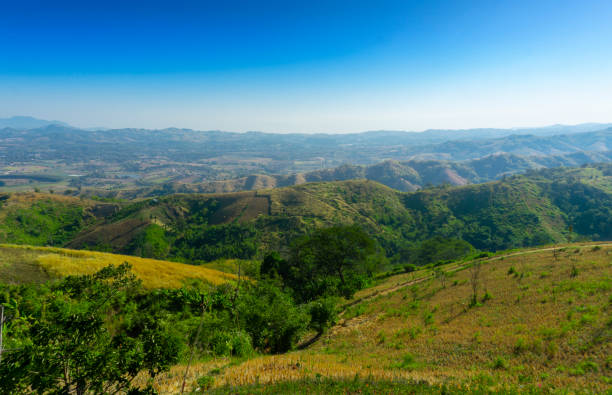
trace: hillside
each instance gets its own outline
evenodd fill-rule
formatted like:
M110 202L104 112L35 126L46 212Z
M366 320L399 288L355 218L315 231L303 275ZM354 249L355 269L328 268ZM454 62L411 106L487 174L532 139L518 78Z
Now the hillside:
M132 267L133 273L143 281L144 288L176 288L180 287L190 280L197 280L216 285L235 279L234 275L203 267L196 267L175 262L161 261L137 257L88 251L79 251L59 248L24 246L0 244L0 273L1 283L8 284L40 283L50 280L72 275L91 274L109 265L119 265L127 261Z
M161 130L131 129L103 130L83 130L64 125L46 124L40 128L0 127L0 191L21 191L35 188L81 194L131 197L182 192L219 193L286 186L306 181L321 181L344 180L348 174L342 165L349 163L353 174L349 178L365 177L404 191L414 190L425 185L447 182L460 185L466 182L481 182L533 168L611 161L612 133L609 124L558 125L545 128L448 130L431 130L420 133L385 131L335 135L329 134L270 134L257 132L237 133L169 128ZM511 160L494 159L495 174L468 163L493 155L511 155ZM396 161L391 169L379 169L387 161ZM425 162L426 169L432 168L432 172L418 170L418 162ZM371 174L365 166L373 166Z
M174 195L149 199L127 206L101 224L78 233L67 245L74 248L96 248L161 258L168 256L181 257L187 261L212 260L219 258L249 258L265 250L282 248L295 237L317 227L340 223L360 225L379 240L388 255L406 261L417 244L434 237L463 239L481 250L495 250L565 241L569 238L608 239L612 237L611 211L612 207L612 172L609 164L589 167L542 170L523 175L512 176L496 182L458 187L431 188L412 193L401 193L371 181L355 181L310 183L291 187L260 191L213 195Z
M501 390L537 393L560 391L587 393L604 393L610 390L612 370L612 328L610 320L612 290L611 245L579 245L575 244L552 249L526 250L479 261L442 266L446 276L432 276L427 270L390 277L372 289L360 291L353 306L345 310L339 323L307 349L276 356L263 356L244 361L219 358L193 366L188 377L189 389L196 378L207 376L221 394L230 386L238 393L274 393L276 387L292 393L318 392L329 383L321 379L354 380L353 389L367 391L368 384L385 393L421 385L420 393L452 393L460 388L470 393L488 393ZM180 387L184 366L176 366L167 374L156 379L156 386L164 393L175 393ZM477 304L471 304L474 280L477 286ZM261 386L261 384L285 383L277 386ZM447 391L439 392L443 383ZM287 383L293 380L303 380L293 384Z
M161 259L171 258L191 263L199 263L222 258L250 259L272 249L283 249L294 238L316 228L336 224L358 224L379 241L388 256L400 262L412 261L418 252L421 244L436 237L444 239L459 238L482 250L496 250L582 239L604 240L612 238L612 165L594 165L578 168L565 168L534 171L490 183L451 187L429 188L412 193L402 193L375 182L359 180L312 183L275 189L225 194L180 194L129 202L99 203L39 194L7 195L0 212L7 230L0 234L2 242L63 246L80 249L84 248ZM65 210L77 213L72 216L65 214Z
M503 153L494 154L471 160L457 161L426 159L402 161L388 160L372 165L354 165L346 164L332 168L288 175L275 175L257 174L235 179L195 182L171 181L156 186L107 191L93 191L89 193L100 193L118 198L132 198L161 196L176 193L225 193L276 188L312 182L342 181L356 179L367 179L404 192L415 191L424 187L447 184L452 185L462 185L494 181L510 175L543 168L570 167L596 163L607 163L612 161L612 151L588 152L583 151L562 155L549 155L527 156Z
M81 230L113 214L120 206L115 203L107 203L61 195L37 193L13 193L11 194L0 194L0 241L21 244L61 246L70 240Z

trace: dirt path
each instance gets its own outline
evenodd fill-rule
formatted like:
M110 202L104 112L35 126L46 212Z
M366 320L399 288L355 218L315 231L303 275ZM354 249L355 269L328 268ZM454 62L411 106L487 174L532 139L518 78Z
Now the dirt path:
M612 246L612 242L600 242L594 243L587 243L573 244L522 251L476 260L458 264L449 270L444 270L445 273L453 273L461 270L476 262L489 262L509 257L557 250L561 250L568 247L601 247ZM349 307L374 298L381 295L385 295L410 286L435 278L434 273L420 278L412 279L385 289L379 290L349 302L341 307L341 311L338 316L341 318L345 313Z
M570 247L608 247L612 246L612 242L593 242L589 243L583 243L569 244L551 247L533 249L509 253L507 254L475 260L454 265L448 271L441 267L445 273L454 273L466 268L476 262L482 263L486 262L490 262L504 258L537 253L564 249ZM348 322L356 319L360 319L360 317L351 318L343 320L341 319L349 307L353 306L372 299L378 296L385 295L407 287L421 283L436 277L433 273L422 277L413 279L376 291L353 300L341 306L341 310L338 316L339 320L335 327L340 326L346 326ZM304 349L309 347L315 343L324 335L321 332L298 346L298 349ZM393 275L388 278L396 277Z

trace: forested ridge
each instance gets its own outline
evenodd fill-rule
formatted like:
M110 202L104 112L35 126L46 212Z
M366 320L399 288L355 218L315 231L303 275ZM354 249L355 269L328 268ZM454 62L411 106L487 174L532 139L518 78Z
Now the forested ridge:
M428 188L412 193L402 193L372 181L360 180L312 183L263 191L208 195L196 194L178 194L135 201L93 201L64 198L59 200L51 195L4 195L0 214L3 218L0 240L4 242L91 249L164 259L172 259L195 264L222 258L260 258L270 251L281 249L293 240L318 228L341 224L357 224L377 240L390 260L399 263L424 263L448 258L441 256L426 257L423 252L435 250L434 245L448 244L449 240L463 241L457 249L465 249L467 244L476 249L489 251L577 240L605 240L612 237L612 166L604 164L575 168L545 169L508 177L496 182L457 187L443 186Z

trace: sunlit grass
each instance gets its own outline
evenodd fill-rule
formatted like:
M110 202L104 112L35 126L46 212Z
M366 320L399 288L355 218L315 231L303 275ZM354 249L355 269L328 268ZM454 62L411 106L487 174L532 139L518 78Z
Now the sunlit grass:
M236 278L234 275L207 268L179 263L122 255L98 252L48 247L41 247L0 244L0 257L19 251L27 252L30 259L34 259L51 277L60 277L71 275L91 274L110 264L118 265L124 262L131 264L135 275L143 281L143 285L148 288L173 288L180 287L186 280L195 279L217 285Z
M551 249L514 251L505 256L496 256L483 262L476 306L471 305L470 269L453 263L445 268L454 271L444 282L431 278L413 285L401 286L410 280L431 275L428 270L390 277L356 296L363 300L352 307L336 326L308 349L275 356L259 356L243 362L218 361L195 363L187 380L187 388L193 388L198 378L215 372L213 387L274 383L317 378L349 379L356 376L378 380L415 380L437 385L482 386L491 390L529 387L547 389L552 393L605 393L611 389L612 365L612 244L597 246L574 244L554 253ZM161 393L176 393L184 366L178 366L155 381Z

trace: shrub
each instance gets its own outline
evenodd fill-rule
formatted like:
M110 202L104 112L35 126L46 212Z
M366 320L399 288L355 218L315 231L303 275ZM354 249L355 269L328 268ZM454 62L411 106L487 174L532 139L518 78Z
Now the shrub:
M404 272L409 273L413 272L417 270L417 266L413 264L407 264L403 266Z
M284 352L294 347L309 323L309 317L305 308L295 305L292 298L271 282L259 281L258 283L246 283L237 304L236 309L242 327L251 337L253 346L261 351L268 351L274 353Z
M482 299L482 301L483 303L487 301L492 299L492 298L491 294L487 291L485 291L485 293Z
M240 357L246 357L252 355L254 352L252 344L251 338L248 334L243 331L237 331L232 334L231 341L232 355Z
M316 330L320 333L324 332L328 328L335 324L337 320L338 311L337 304L337 299L333 297L323 298L310 303L309 308L310 318L311 316L310 327Z
M428 311L423 313L423 320L425 325L430 325L434 323L434 316L432 311Z
M528 347L526 342L524 338L520 337L516 342L514 348L514 353L516 354L520 354L526 351L527 351Z
M403 355L400 361L394 365L392 366L395 368L406 370L413 370L417 368L418 364L414 355L413 355L409 353Z
M576 266L574 265L573 264L571 269L570 276L571 277L577 277L579 273L579 272Z
M211 348L214 354L218 356L227 356L231 354L232 348L231 339L232 341L231 334L227 332L216 332L211 340Z
M214 377L207 375L200 377L197 381L197 385L200 389L204 390L208 390L213 386L215 379Z
M498 356L495 360L493 364L493 369L506 370L508 367L508 362L502 357Z

